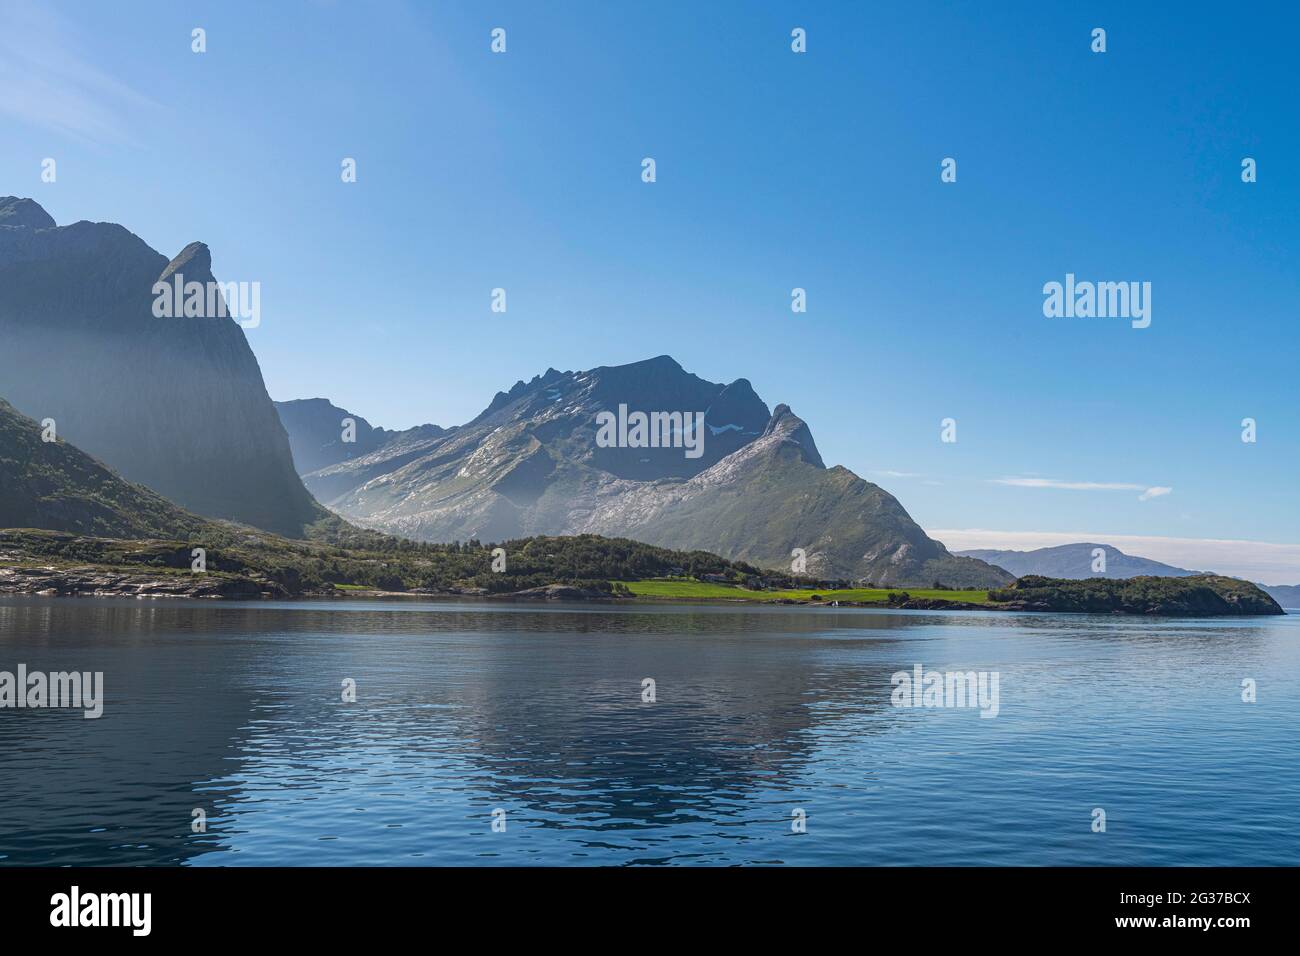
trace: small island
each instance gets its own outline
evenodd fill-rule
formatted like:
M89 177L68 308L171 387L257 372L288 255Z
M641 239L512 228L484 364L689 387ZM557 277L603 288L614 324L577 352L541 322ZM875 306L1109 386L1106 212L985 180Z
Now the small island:
M1034 575L1023 576L1009 587L988 592L991 601L1012 610L1208 617L1243 615L1277 615L1286 613L1273 598L1255 584L1239 579L1219 575L1206 574L1180 577L1141 576L1124 579L1091 578L1082 580L1050 578Z

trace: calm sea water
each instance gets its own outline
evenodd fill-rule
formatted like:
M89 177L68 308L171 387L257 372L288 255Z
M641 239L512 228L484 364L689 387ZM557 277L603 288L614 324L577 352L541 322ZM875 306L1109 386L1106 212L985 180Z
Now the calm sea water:
M992 613L676 606L628 607L396 602L211 604L88 600L0 600L0 669L104 671L105 716L85 721L79 711L0 710L0 864L456 864L1103 864L1300 864L1300 616L1210 622ZM983 720L976 709L902 709L890 705L891 674L916 666L999 673L999 714ZM1242 679L1257 681L1258 701L1242 702ZM207 833L191 832L195 808L207 813ZM1092 832L1094 807L1106 812L1106 833ZM641 701L646 677L656 681L656 702ZM356 703L341 700L346 678L356 680ZM806 833L792 832L795 809L805 811ZM491 828L495 809L504 810L505 832Z

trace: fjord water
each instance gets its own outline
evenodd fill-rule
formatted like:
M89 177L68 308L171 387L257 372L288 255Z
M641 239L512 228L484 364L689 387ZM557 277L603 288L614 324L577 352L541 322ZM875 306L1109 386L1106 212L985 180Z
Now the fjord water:
M1300 863L1300 616L1203 621L977 612L912 612L798 607L544 606L501 603L333 602L214 604L60 599L0 600L0 670L103 671L104 717L86 721L78 711L0 709L0 865L27 864L454 864L1275 865ZM926 669L999 672L999 713L989 720L976 709L907 709L890 706L892 673ZM1258 701L1242 702L1243 678L1257 681ZM642 679L656 680L656 702L642 702ZM195 808L207 813L207 832L191 832ZM1094 807L1106 812L1106 833L1092 832ZM791 832L795 808L806 812L807 832ZM341 699L346 678L356 680L356 703ZM505 832L491 829L497 808L505 810Z

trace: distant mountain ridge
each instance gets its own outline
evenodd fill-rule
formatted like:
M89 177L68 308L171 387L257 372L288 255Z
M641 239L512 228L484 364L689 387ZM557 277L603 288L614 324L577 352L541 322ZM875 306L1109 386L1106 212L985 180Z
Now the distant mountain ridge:
M985 561L1005 569L1019 578L1030 575L1067 579L1104 578L1130 578L1142 576L1184 577L1201 576L1207 572L1189 570L1149 559L1127 554L1111 546L1092 543L1077 543L1025 551L986 549L963 550L955 553ZM1258 585L1284 608L1300 609L1300 585ZM1094 551L1097 547L1104 549L1106 560L1105 571L1093 571Z
M35 420L55 419L58 435L112 467L126 479L143 484L191 511L293 536L327 515L306 491L294 468L287 437L265 388L257 362L239 325L232 318L155 318L153 286L163 276L182 270L186 282L214 282L208 247L193 242L171 261L118 224L82 222L61 227L31 199L2 197L0 207L0 395Z
M978 560L954 556L920 529L893 496L841 467L826 468L808 426L783 404L771 412L744 378L722 385L688 373L668 355L640 362L567 373L553 369L499 393L473 421L438 434L405 434L368 452L303 474L307 488L341 515L364 526L425 541L496 540L539 534L593 534L627 537L664 547L702 549L762 566L790 570L793 550L803 550L809 575L869 581L884 585L998 586L1012 577ZM692 428L696 412L703 415L702 452L693 458L680 447L616 447L597 442L598 415L619 410L682 414L683 428ZM303 432L291 441L315 442ZM301 429L286 419L291 435Z
M1128 578L1142 575L1163 576L1191 576L1203 573L1180 568L1152 560L1127 554L1112 546L1089 542L1049 547L1025 551L984 549L962 550L956 554L976 558L1001 567L1017 577L1031 574L1063 579L1108 578ZM1096 548L1103 550L1105 561L1104 570L1094 570Z
M289 438L294 464L300 474L309 474L371 453L392 442L413 438L439 438L446 432L441 427L427 424L403 431L392 431L372 426L365 418L347 411L322 398L274 402L276 410Z
M1284 608L1294 610L1300 610L1300 585L1259 585Z

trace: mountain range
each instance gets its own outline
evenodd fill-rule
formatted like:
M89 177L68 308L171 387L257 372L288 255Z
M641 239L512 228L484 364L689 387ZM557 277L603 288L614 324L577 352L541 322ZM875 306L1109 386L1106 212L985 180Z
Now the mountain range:
M496 394L479 415L464 425L387 430L322 398L272 403L243 329L231 316L159 318L154 285L183 275L185 283L216 284L208 246L192 242L169 260L119 224L82 222L61 226L34 200L2 197L0 212L0 526L35 527L113 537L186 536L215 518L293 538L356 535L338 515L368 528L431 543L584 534L623 537L670 548L707 551L762 567L887 586L998 587L1025 573L1062 578L1194 575L1188 571L1088 543L1031 551L950 551L923 532L893 495L840 466L826 467L809 427L786 404L770 409L744 377L723 385L689 373L669 356L576 372L551 370ZM664 418L654 441L637 440L637 413ZM1291 607L1300 604L1300 586L1268 590ZM1092 550L1106 552L1106 571L1092 572ZM619 429L606 431L601 421L618 416Z
M630 364L564 372L552 369L497 395L473 421L447 430L429 425L394 434L372 429L353 455L335 448L344 418L365 419L321 400L310 422L299 402L279 405L292 447L305 449L298 466L307 487L331 509L359 525L423 541L494 540L533 535L595 534L627 537L663 546L706 550L761 566L790 569L795 548L804 551L807 574L895 585L998 586L1012 576L982 561L953 555L923 532L891 494L840 466L825 466L808 425L783 404L770 411L746 379L714 384L688 372L668 355ZM681 412L683 430L700 414L699 455L686 454L685 435L651 448L599 442L599 416L624 412Z

